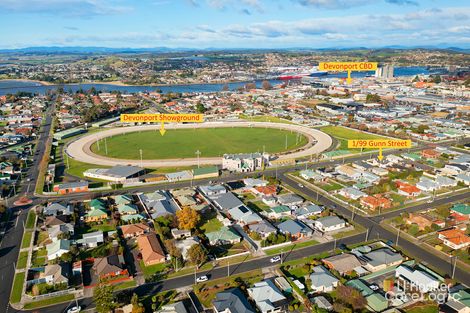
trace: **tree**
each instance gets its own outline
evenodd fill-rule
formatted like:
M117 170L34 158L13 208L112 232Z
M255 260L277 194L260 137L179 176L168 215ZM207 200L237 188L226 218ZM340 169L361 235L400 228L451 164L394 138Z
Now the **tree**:
M114 286L110 285L101 284L96 287L95 288L93 293L94 303L95 303L97 312L102 313L107 313L113 310L116 306L114 302L114 294L113 296Z
M417 75L413 78L412 82L419 82L420 80L418 75Z
M181 250L176 247L175 242L173 239L167 239L169 240L165 240L164 244L168 252L171 256L176 258L180 258L182 255Z
M204 105L200 102L198 102L196 106L196 109L198 113L203 113L207 111L207 110Z
M178 221L178 225L180 229L191 230L195 228L200 220L200 216L198 212L195 210L189 207L184 207L183 209L176 212L177 219Z
M347 305L351 306L354 311L358 311L363 309L367 306L367 301L361 293L360 291L354 288L349 286L339 285L337 288L337 299L341 302Z
M255 88L257 88L255 83L248 83L246 84L245 85L245 90L257 89Z
M265 90L271 90L272 88L272 86L270 82L266 80L265 79L262 83L262 88Z
M203 249L201 245L195 244L189 248L188 253L187 251L189 261L198 267L207 259L207 254L205 250Z
M366 99L366 103L374 103L379 102L381 101L381 97L377 94L367 94Z
M229 91L229 87L228 84L224 84L222 88L222 91Z
M141 302L139 302L139 298L137 294L134 293L131 299L132 309L132 313L144 313L145 311L145 309Z
M410 225L410 226L408 230L408 233L413 236L416 236L418 234L419 230L419 226L415 224L414 224Z

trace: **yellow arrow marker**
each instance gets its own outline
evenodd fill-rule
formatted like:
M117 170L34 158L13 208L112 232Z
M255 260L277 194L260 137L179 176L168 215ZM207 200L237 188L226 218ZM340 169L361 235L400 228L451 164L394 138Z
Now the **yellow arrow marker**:
M351 84L352 80L351 75L351 71L349 70L347 71L348 75L346 80L347 84Z
M161 122L160 134L163 136L166 132L166 130L164 128L164 122Z
M382 161L384 157L383 158L382 152L382 148L379 148L379 153L378 157L379 161Z

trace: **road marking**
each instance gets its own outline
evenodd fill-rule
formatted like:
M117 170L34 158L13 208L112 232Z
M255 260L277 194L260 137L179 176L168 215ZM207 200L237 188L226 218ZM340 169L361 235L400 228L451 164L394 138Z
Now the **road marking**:
M18 222L20 214L19 213L16 217L15 228L17 227Z

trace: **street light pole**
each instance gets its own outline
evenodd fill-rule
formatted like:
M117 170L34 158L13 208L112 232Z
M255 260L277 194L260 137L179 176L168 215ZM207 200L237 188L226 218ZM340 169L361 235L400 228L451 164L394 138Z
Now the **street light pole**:
M197 156L197 165L199 169L200 167L200 155L201 153L198 149L195 153Z
M396 241L396 246L398 246L398 244L400 233L400 229L398 228L397 236Z
M143 160L142 153L142 149L139 149L140 155L140 165L142 169L143 167Z

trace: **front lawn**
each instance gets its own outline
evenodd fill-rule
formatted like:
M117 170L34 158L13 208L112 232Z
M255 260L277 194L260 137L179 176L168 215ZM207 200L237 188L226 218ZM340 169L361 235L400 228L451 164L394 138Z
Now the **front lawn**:
M22 294L23 289L23 285L25 278L25 272L21 272L16 274L15 275L12 290L10 297L10 302L12 303L16 303L20 302Z
M110 222L106 222L102 224L90 225L92 226L88 225L88 224L83 227L78 228L75 233L79 235L81 235L87 233L98 231L100 230L104 232L107 232L116 230L116 226L110 223Z
M217 231L221 229L223 225L217 218L215 212L211 212L210 214L204 214L201 219L203 223L200 227L201 230L205 233Z
M29 210L26 222L26 226L25 224L26 229L30 229L34 228L35 224L36 215L34 211L35 210Z
M24 309L28 309L27 310L39 308L70 301L74 300L74 295L72 294L67 294L59 296L50 298L48 298L24 304Z
M31 262L31 267L40 267L45 265L46 263L46 259L47 251L45 248L41 248L41 249L33 251Z
M169 267L169 264L165 263L158 264L147 266L146 267L141 259L140 264L140 266L143 273L146 278L150 277L156 274L165 273L167 268Z
M25 231L23 237L22 241L21 248L27 248L29 247L31 243L32 237L33 232L31 231Z
M16 269L24 269L26 267L27 263L28 255L28 251L22 251L24 252L20 252L17 263L16 267L18 268Z

